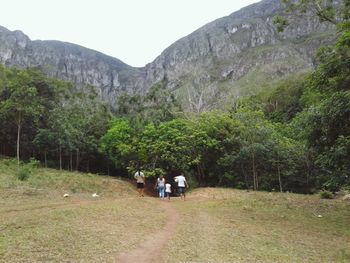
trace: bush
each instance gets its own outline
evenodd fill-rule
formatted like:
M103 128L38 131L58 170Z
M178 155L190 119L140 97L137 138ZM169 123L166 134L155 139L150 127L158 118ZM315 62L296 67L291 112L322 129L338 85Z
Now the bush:
M12 158L9 158L5 159L3 163L5 164L3 165L9 166L13 166L17 165L17 161L18 163L17 159Z
M320 197L323 199L332 199L333 197L333 196L332 192L326 190L322 190L320 193Z
M166 175L165 171L161 168L156 168L152 169L142 171L144 172L146 177L151 178L157 178L162 175L164 176Z
M235 187L237 189L247 189L247 187L245 183L243 182L238 182Z
M199 187L199 183L198 182L194 176L188 175L190 176L185 176L189 185L189 189L193 189ZM176 184L177 186L177 183Z
M36 158L30 158L30 160L28 164L27 165L31 168L39 168L40 166L40 161L35 159Z
M343 186L340 190L340 191L345 193L346 194L350 194L350 186Z
M22 181L24 181L28 179L30 175L31 172L29 168L27 167L21 167L17 175L17 178Z

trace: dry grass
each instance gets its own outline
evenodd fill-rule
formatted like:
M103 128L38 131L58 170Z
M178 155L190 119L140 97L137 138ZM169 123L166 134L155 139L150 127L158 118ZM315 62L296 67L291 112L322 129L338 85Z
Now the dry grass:
M114 262L121 252L127 252L140 247L152 233L158 232L166 224L166 215L159 204L158 198L138 198L135 187L124 181L119 179L88 174L63 172L47 169L36 169L25 182L16 179L17 166L0 160L0 262ZM188 195L188 199L185 203L178 198L172 198L170 203L178 212L180 219L176 227L175 235L162 249L166 262L323 262L350 262L350 204L339 200L321 200L318 196L257 192L250 192L228 189L197 189ZM96 191L101 197L94 198L90 195ZM63 198L63 193L70 193L70 198Z
M186 202L175 202L174 204L181 214L182 220L179 224L176 237L167 246L167 262L350 262L350 204L335 200L320 200L318 196L310 196L290 194L255 192L249 192L225 189L198 189L191 194Z
M0 240L0 258L5 262L74 262L78 261L91 262L103 261L114 262L118 253L137 247L151 233L158 229L158 224L164 225L164 218L152 199L147 198L142 200L136 198L130 198L126 200L105 200L87 203L45 208L36 209L34 213L29 210L17 211L12 213L0 214L2 224Z
M70 173L47 169L37 169L26 182L22 182L15 179L15 168L11 165L7 166L0 163L0 222L0 262L114 262L120 252L128 251L139 246L149 235L165 224L166 218L158 204L158 200L151 198L139 198L133 186L124 181L116 179L79 173ZM96 191L101 196L95 199L90 195ZM67 192L71 195L67 198L63 198L63 194Z

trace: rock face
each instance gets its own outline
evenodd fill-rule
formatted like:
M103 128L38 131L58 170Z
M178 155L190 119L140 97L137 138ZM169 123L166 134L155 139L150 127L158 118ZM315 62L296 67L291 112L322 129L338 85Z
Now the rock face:
M0 27L0 62L6 66L23 68L28 67L37 67L51 77L55 77L78 84L89 84L95 86L103 99L114 105L116 97L121 91L134 92L138 92L143 88L142 75L143 70L138 68L134 68L117 59L103 54L74 44L57 41L32 41L24 34L20 31L16 31L12 32L3 27Z
M0 63L8 66L27 67L39 67L50 76L57 77L77 83L84 83L96 86L102 98L114 106L116 98L123 91L131 93L144 93L153 85L161 81L181 99L186 110L199 111L207 110L222 104L223 100L230 100L234 97L251 94L255 92L264 85L293 73L299 73L309 71L313 66L313 53L321 44L330 43L333 39L331 24L319 23L317 18L311 16L295 19L291 18L291 22L283 34L277 33L271 19L277 14L283 14L283 8L279 0L265 0L240 10L228 16L209 23L191 34L179 40L166 49L153 62L148 64L143 68L134 68L116 59L86 48L73 44L56 41L32 41L20 31L11 32L4 28L0 27Z
M279 0L265 0L242 9L226 17L217 20L206 25L189 35L179 40L169 47L151 63L146 66L146 87L165 78L168 82L168 87L174 89L183 99L189 110L199 111L209 109L223 103L224 98L231 100L233 96L248 95L254 93L262 86L293 73L301 73L313 69L313 55L316 49L322 44L327 44L333 40L332 28L330 24L320 23L316 17L306 16L301 19L290 18L290 24L283 34L277 32L272 22L274 15L283 15L283 7ZM212 100L213 95L217 98L216 102Z

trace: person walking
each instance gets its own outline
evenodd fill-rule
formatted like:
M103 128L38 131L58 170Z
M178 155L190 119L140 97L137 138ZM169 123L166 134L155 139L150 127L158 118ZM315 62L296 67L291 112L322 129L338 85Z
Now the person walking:
M135 172L134 178L136 179L137 187L139 194L140 197L143 197L144 195L145 180L145 176L143 172L142 173L139 167L136 173Z
M166 196L170 202L171 187L171 184L167 182L165 185L165 190Z
M185 194L186 190L186 186L188 188L189 186L184 175L180 174L179 176L174 177L175 182L177 182L178 190L180 194L181 200L183 199L184 201L186 200L186 196Z
M161 175L157 180L155 186L155 188L157 188L159 193L159 197L160 199L164 199L165 195L164 197L165 185L165 178Z

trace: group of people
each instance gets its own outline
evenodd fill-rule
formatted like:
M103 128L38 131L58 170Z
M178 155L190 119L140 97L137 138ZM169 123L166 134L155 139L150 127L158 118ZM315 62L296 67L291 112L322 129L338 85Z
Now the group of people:
M170 200L170 196L172 192L172 186L168 181L167 183L165 179L162 175L156 180L154 188L158 190L160 200L161 199L165 199L166 197L169 201ZM185 193L186 191L186 186L188 189L188 184L185 177L182 174L175 177L174 176L174 180L177 184L178 189L178 193L180 194L181 199L185 201L186 197ZM139 196L143 197L144 195L145 180L145 176L143 172L138 169L134 176L136 180L138 192L139 192Z

